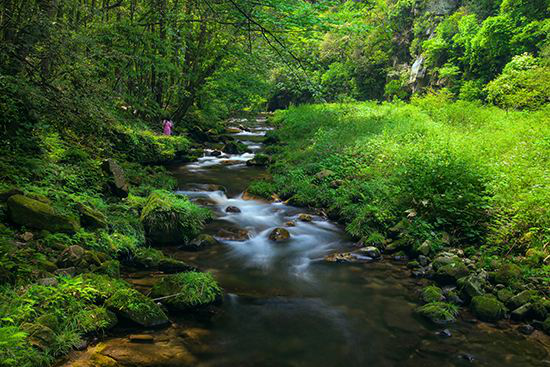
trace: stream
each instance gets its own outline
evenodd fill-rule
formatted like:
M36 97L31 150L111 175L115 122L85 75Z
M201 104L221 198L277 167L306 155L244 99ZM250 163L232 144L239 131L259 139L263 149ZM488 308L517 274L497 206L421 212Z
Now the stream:
M312 213L313 221L304 223L296 218L305 211L280 202L270 203L242 196L250 181L265 174L265 169L248 166L244 163L262 149L262 141L268 127L263 119L235 122L248 125L251 130L231 135L248 145L251 154L212 156L209 150L196 162L171 168L178 181L178 193L186 194L194 201L215 211L216 219L207 225L206 232L216 237L220 244L198 252L187 252L174 247L164 248L167 253L213 274L225 291L225 301L213 315L173 315L173 325L165 330L138 331L153 336L153 344L138 344L127 341L131 330L121 330L104 342L112 357L125 366L432 366L550 366L550 360L544 338L527 337L519 333L508 323L493 325L477 322L464 310L456 323L443 326L433 325L414 314L419 288L425 281L412 278L404 265L387 260L365 264L339 264L320 261L325 255L350 249L354 245L340 226ZM292 236L287 243L274 243L267 238L275 227L284 227ZM136 275L132 281L138 286L146 287L150 277ZM227 239L227 233L250 237L243 240ZM225 213L227 206L236 206L241 213ZM443 329L449 329L451 336L441 336ZM294 227L285 227L290 220L296 223Z

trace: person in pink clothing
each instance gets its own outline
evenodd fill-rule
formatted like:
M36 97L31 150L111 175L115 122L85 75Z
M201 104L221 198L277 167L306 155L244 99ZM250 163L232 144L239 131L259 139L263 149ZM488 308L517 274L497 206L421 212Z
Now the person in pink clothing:
M164 135L171 135L172 133L173 122L170 120L167 119L163 120L163 125Z

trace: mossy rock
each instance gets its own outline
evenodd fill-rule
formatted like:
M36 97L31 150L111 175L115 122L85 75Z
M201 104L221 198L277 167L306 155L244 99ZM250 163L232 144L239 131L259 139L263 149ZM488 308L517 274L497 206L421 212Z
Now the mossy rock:
M502 302L505 304L509 301L509 299L513 297L514 296L513 292L506 288L502 288L504 289L500 289L497 293L497 298Z
M96 209L90 207L82 204L78 205L78 210L80 214L80 220L83 227L91 229L103 229L108 227L107 220L106 216L101 212Z
M472 299L471 306L472 311L477 318L484 321L492 322L497 321L505 317L506 309L504 304L497 299L491 295L484 295L480 296L477 296Z
M52 206L37 200L21 195L15 195L10 197L7 201L10 219L16 224L27 227L47 230L53 232L59 232L74 233L81 227L77 220L61 214L57 213Z
M511 285L521 277L521 270L518 265L507 263L509 264L503 264L497 271L493 273L493 281L497 284Z
M458 313L458 308L456 305L444 302L436 302L438 301L428 303L416 309L416 313L426 318L435 323L440 324L444 324L454 322Z
M131 260L129 261L129 265L141 268L159 270L168 273L182 272L195 270L195 268L179 260L166 256L159 250L151 248L139 248L133 252Z
M315 178L320 181L328 178L336 174L332 171L327 169L324 170L322 170L315 174Z
M532 314L532 307L531 303L526 303L511 312L511 317L513 320L520 321L524 321L531 318Z
M35 323L45 326L49 328L54 331L58 330L59 326L59 321L55 315L51 314L43 314L35 320Z
M211 212L190 202L187 197L162 191L155 191L149 196L141 214L141 220L144 225L147 241L153 245L181 245L189 242L199 235L203 228L206 221L211 218Z
M59 256L59 260L58 258L57 263L60 267L67 267L87 265L85 258L86 250L80 246L76 245L68 246Z
M4 190L0 192L0 203L3 203L7 201L11 196L18 195L23 195L24 193L23 191L17 188L9 188L11 189Z
M79 327L84 333L88 333L103 330L110 330L118 323L118 319L115 313L108 310L104 307L95 307L89 310L83 310L78 313L75 319L79 320Z
M223 149L224 152L230 154L242 154L248 151L248 147L244 144L240 142L236 141L231 141L226 144L225 145Z
M39 267L47 272L48 272L52 273L58 269L58 268L55 263L47 259L41 258L36 260L37 264Z
M151 294L154 298L168 297L160 301L167 305L180 310L185 310L211 304L221 299L222 291L216 281L210 273L194 272L188 272L165 276L160 282L153 287Z
M47 350L55 343L56 339L55 333L52 329L47 326L37 323L25 323L21 325L21 329L29 335L27 337L30 343L30 344L44 351Z
M443 294L443 292L441 288L434 286L426 286L422 291L421 297L423 302L427 303L443 301L445 298Z
M246 163L247 166L255 166L264 167L268 165L269 165L270 161L271 160L269 156L265 154L256 154L254 158L250 160L249 159Z
M151 299L135 290L128 288L117 290L105 303L105 305L108 309L125 318L145 327L154 327L169 325L169 319L159 306Z
M102 262L97 271L98 272L107 275L110 277L115 278L119 278L120 276L120 262L117 260L110 260Z
M484 295L484 285L486 284L485 279L480 276L476 274L471 274L462 278L457 281L461 294L466 300L470 300L474 297Z
M187 250L193 251L197 251L219 244L219 243L213 236L206 234L201 234L196 238L186 245L184 245L184 249Z
M510 298L506 303L510 308L511 309L516 309L520 307L525 304L529 303L537 297L537 292L533 290L525 290Z
M548 335L550 335L550 317L547 317L543 323L542 325L543 329L544 332Z
M427 240L426 240L416 249L416 253L421 255L428 256L429 256L432 250L431 241Z
M468 275L469 271L465 264L459 260L452 263L446 265L440 266L437 270L435 274L435 278L439 283L446 284L451 284L456 283L458 279L462 278Z
M461 262L460 258L457 256L453 254L444 253L439 255L435 257L432 263L433 268L437 271L439 269L444 266Z
M537 320L545 320L546 318L549 314L550 305L550 301L545 299L538 299L532 302L532 308L531 306L533 318Z

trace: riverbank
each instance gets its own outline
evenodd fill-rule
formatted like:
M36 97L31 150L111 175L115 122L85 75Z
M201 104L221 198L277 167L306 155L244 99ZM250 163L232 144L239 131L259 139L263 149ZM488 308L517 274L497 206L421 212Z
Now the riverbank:
M547 138L550 132L550 123L545 111L527 113L506 111L465 102L453 103L437 97L428 97L409 104L400 103L379 105L374 103L301 106L278 112L273 120L279 129L267 139L274 143L265 150L271 154L272 179L257 181L250 186L248 193L269 198L275 193L289 204L319 209L330 218L341 222L363 250L344 253L325 259L338 262L361 262L374 260L381 251L384 256L406 262L413 276L432 280L433 286L425 288L421 297L425 304L416 311L435 322L445 323L454 321L460 308L467 305L479 319L494 322L509 318L522 324L525 332L530 333L535 329L550 331L548 291L550 278L549 237L548 147Z
M183 240L189 242L200 234L211 214L182 196L172 195L177 182L160 163L186 160L188 155L193 155L192 142L186 135L163 136L149 129L143 121L125 114L117 124L108 125L99 120L87 130L78 132L52 124L44 124L25 135L15 134L6 137L0 160L2 171L0 181L0 365L5 366L48 366L71 350L84 348L116 327L131 327L135 330L167 326L174 309L196 310L201 309L219 301L221 290L214 279L181 261L169 257L153 246L163 243ZM151 298L139 292L126 279L126 273L140 270L155 271L163 275ZM224 136L221 125L217 136L215 126L210 135L216 140ZM163 304L154 302L152 298L163 298Z
M265 176L264 168L245 163L251 152L228 154L210 146L197 161L170 167L178 183L177 193L186 195L194 202L210 209L216 218L205 227L204 234L213 236L217 242L198 251L179 246L163 247L164 252L192 266L209 270L224 289L224 302L216 312L205 315L181 313L171 314L172 326L159 330L121 330L84 351L73 354L66 366L89 366L101 360L122 366L154 365L162 366L208 365L213 366L293 364L339 366L344 359L349 366L386 365L436 366L446 363L459 366L473 359L479 366L504 365L543 365L548 355L539 331L528 337L521 336L509 324L500 324L498 328L475 322L465 314L452 325L433 325L414 312L417 303L417 289L427 284L427 280L411 278L406 267L399 261L340 264L324 261L325 257L344 251L355 251L357 247L339 226L320 213L271 200L255 200L244 192L251 179ZM261 122L243 121L245 130L231 126L232 134L256 154L261 155L265 130ZM162 275L157 272L140 271L127 276L127 280L146 294ZM287 231L288 238L280 238Z

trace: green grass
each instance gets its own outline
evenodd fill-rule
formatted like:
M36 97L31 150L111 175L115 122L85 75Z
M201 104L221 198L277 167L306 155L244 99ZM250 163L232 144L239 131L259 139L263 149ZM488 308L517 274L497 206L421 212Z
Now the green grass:
M167 276L162 279L152 290L152 297L170 297L163 300L166 304L183 309L205 305L215 302L217 298L221 296L222 292L216 281L210 273L192 272L185 272Z
M152 238L172 237L177 237L184 242L189 242L199 234L203 228L206 221L211 218L211 212L194 204L186 197L181 195L177 195L166 191L157 190L150 194L141 213L141 220L147 232Z
M524 255L530 247L548 255L550 238L550 108L532 112L510 112L469 102L451 102L444 96L429 96L410 103L366 103L305 105L278 112L273 119L278 126L276 137L280 144L272 147L275 162L271 168L273 179L269 182L254 182L250 189L252 193L268 196L273 191L294 205L324 207L329 214L345 223L347 231L359 239L366 239L374 232L387 233L388 229L406 218L408 238L416 246L429 238L435 248L440 248L443 232L448 233L453 244L468 246L487 255ZM548 274L548 267L538 263L538 276ZM333 174L323 178L314 177L322 170L331 170Z
M28 286L0 286L0 356L3 366L48 366L59 356L66 353L80 343L85 334L101 332L113 326L117 319L100 305L119 289L128 289L127 283L98 275L72 277L57 277L58 284L53 286L33 284ZM40 346L31 347L31 341L37 340L35 335L39 335ZM36 334L39 329L41 334Z

